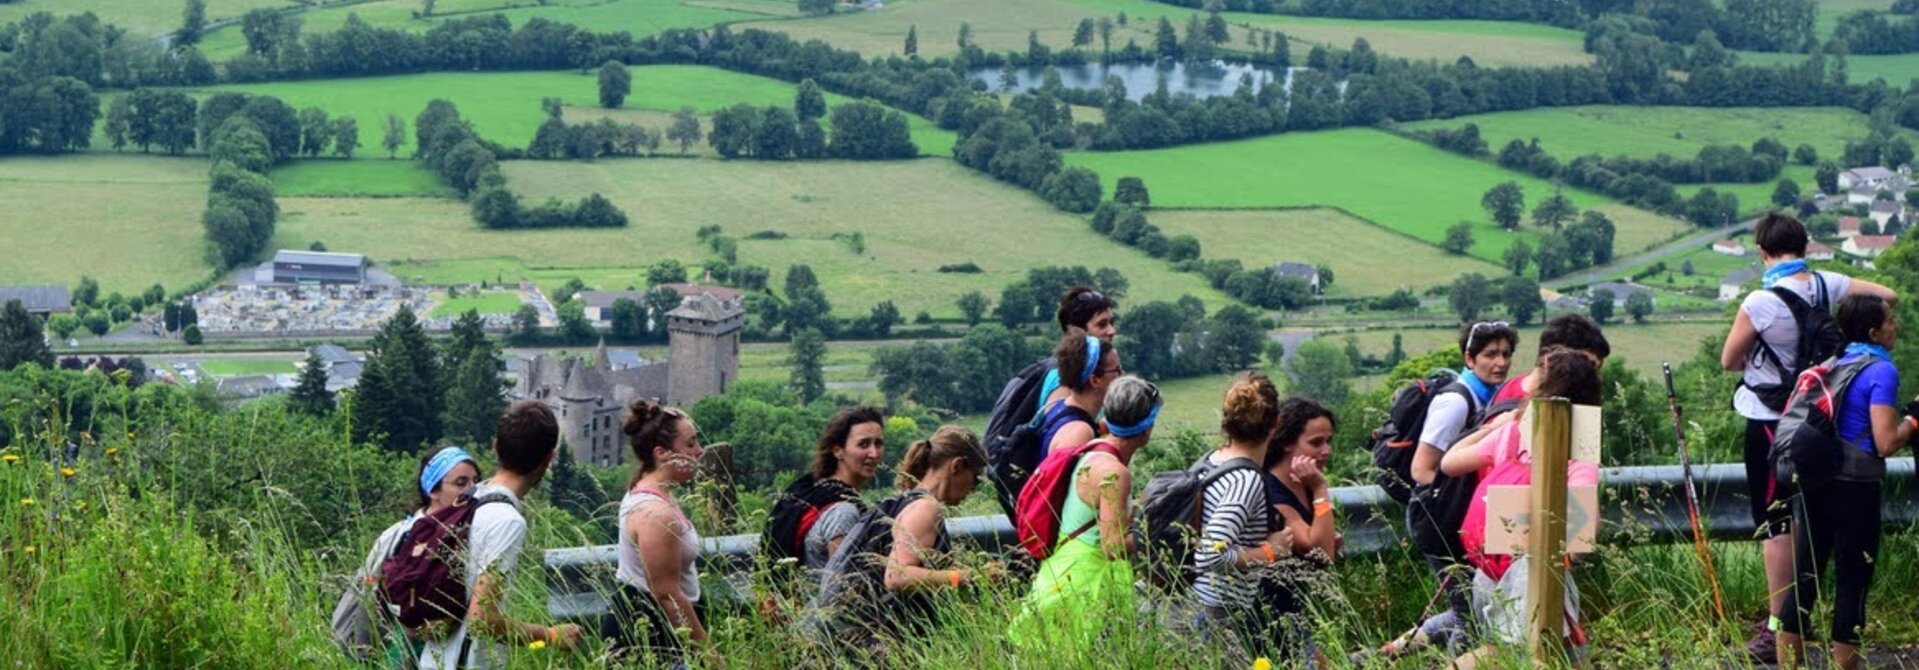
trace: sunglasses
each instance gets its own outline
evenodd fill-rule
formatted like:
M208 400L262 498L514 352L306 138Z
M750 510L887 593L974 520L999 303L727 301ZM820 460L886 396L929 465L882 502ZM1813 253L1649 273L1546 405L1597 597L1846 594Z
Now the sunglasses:
M1510 324L1503 321L1492 321L1490 322L1478 322L1473 324L1470 328L1465 350L1466 352L1470 352L1474 351L1474 346L1477 336L1482 329L1492 331L1496 331L1502 329L1510 328Z
M1077 295L1074 300L1078 302L1104 302L1105 298L1102 293L1096 290L1088 290Z

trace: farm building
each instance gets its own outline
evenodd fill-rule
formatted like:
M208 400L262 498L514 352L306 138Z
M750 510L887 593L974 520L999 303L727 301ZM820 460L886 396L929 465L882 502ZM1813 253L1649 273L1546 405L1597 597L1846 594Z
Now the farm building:
M1900 214L1903 208L1899 203L1887 200L1878 200L1873 203L1870 209L1870 218L1876 222L1883 232L1893 216Z
M1272 266L1272 271L1282 277L1297 277L1305 281L1314 294L1322 293L1321 281L1317 268L1311 264L1289 261L1283 261Z
M1866 258L1872 258L1876 257L1892 246L1897 240L1897 236L1881 235L1860 235L1855 237L1848 239L1842 248L1847 253Z
M1832 260L1836 257L1835 250L1831 247L1815 241L1809 241L1806 250L1805 259L1813 261L1828 261Z
M366 282L367 262L363 255L353 254L284 250L279 250L271 262L262 265L255 273L255 280L260 283L289 284L358 284Z
M1590 298L1602 290L1611 292L1616 307L1623 307L1627 299L1634 294L1643 293L1655 298L1652 289L1638 284L1618 282L1599 282L1589 286L1587 295Z
M1838 223L1837 228L1839 236L1843 238L1850 238L1861 234L1861 227L1862 221L1859 217L1847 216L1838 217Z
M1747 254L1747 250L1741 242L1731 239L1723 239L1715 242L1712 246L1712 252L1738 257L1742 257Z
M1841 189L1855 189L1863 187L1875 190L1884 186L1899 174L1883 167L1871 166L1850 169L1840 173L1838 183Z
M612 316L611 309L616 302L624 298L644 307L646 291L583 291L577 294L583 305L586 318L598 325L604 327L610 325ZM683 283L671 283L659 285L676 291L683 300L699 294L711 294L725 301L737 302L740 298L740 292L735 289L714 285Z
M1736 270L1725 275L1719 287L1718 300L1724 302L1740 299L1745 293L1746 287L1761 277L1763 273L1761 269L1756 267Z
M0 286L0 306L15 300L20 301L28 313L41 317L69 312L73 309L69 289L64 285L22 285L20 286Z

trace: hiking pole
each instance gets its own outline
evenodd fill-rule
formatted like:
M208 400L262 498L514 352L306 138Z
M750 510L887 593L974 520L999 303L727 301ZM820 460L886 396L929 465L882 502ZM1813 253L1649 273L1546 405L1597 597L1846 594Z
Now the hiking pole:
M1688 445L1680 405L1677 398L1670 362L1662 362L1664 377L1681 463L1687 510L1691 525L1695 552L1701 563L1704 575L1712 591L1716 613L1722 622L1726 620L1726 610L1709 543L1701 522L1698 499L1694 483Z

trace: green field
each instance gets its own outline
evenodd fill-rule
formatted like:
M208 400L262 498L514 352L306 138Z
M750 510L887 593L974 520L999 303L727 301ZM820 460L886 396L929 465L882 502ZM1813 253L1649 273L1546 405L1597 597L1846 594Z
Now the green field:
M1907 86L1912 79L1919 76L1919 53L1885 55L1849 55L1846 59L1849 83L1865 83L1877 78L1884 78L1890 86L1901 88ZM1738 63L1750 65L1795 65L1805 62L1806 54L1735 51Z
M1109 192L1118 176L1141 176L1151 191L1155 206L1181 208L1240 208L1336 207L1417 239L1438 243L1447 228L1460 221L1471 221L1475 229L1474 256L1495 261L1512 240L1537 237L1529 225L1515 234L1498 230L1478 203L1484 192L1502 181L1515 181L1524 188L1529 204L1553 191L1547 182L1485 162L1451 154L1415 141L1369 129L1347 129L1335 131L1285 134L1247 140L1142 151L1068 154L1067 162L1099 171ZM1677 232L1677 224L1658 217L1614 217L1619 228L1616 249L1634 249ZM1617 205L1601 195L1568 190L1567 195L1582 208Z
M1246 267L1263 267L1286 260L1329 265L1337 277L1328 296L1381 295L1402 287L1421 288L1446 283L1466 271L1494 275L1503 273L1501 266L1475 258L1451 255L1397 233L1329 209L1298 209L1294 210L1160 210L1152 212L1149 220L1170 235L1189 234L1199 238L1204 257L1239 259ZM1380 253L1384 249L1394 249L1393 254Z
M1716 290L1726 275L1738 269L1758 266L1760 262L1753 248L1750 234L1737 237L1748 249L1748 256L1739 257L1713 252L1709 245L1664 259L1673 280L1672 285L1665 284L1665 274L1645 280L1649 284L1657 286L1671 286L1679 288L1700 288ZM1683 273L1683 263L1691 261L1694 271L1690 276Z
M996 299L1000 288L1036 266L1057 265L1111 266L1126 274L1132 285L1129 301L1172 299L1190 293L1215 306L1230 302L1197 275L1173 273L1166 264L1098 236L1080 218L1061 214L1033 195L979 176L946 160L911 161L786 163L643 160L602 160L591 163L516 161L504 164L508 178L531 202L550 196L572 199L595 191L608 196L633 218L629 228L604 230L486 231L474 225L464 204L436 199L281 198L280 242L284 245L322 241L333 251L367 253L402 279L448 284L530 279L551 287L573 277L607 289L644 286L643 268L666 257L697 265L711 253L696 240L695 229L712 224L739 238L739 261L773 269L776 283L790 264L812 265L839 315L860 315L880 300L893 300L908 319L923 309L939 317L958 317L954 298L977 289ZM937 266L969 261L981 265L983 274L941 274ZM864 255L830 234L857 232L865 237ZM743 239L763 229L789 234L782 240Z
M743 25L788 33L798 39L821 39L832 45L876 56L899 56L908 27L917 27L920 53L928 57L956 54L959 24L971 23L973 42L990 51L1025 50L1029 32L1036 31L1041 41L1055 49L1070 48L1073 31L1079 19L1124 14L1131 20L1114 32L1113 49L1122 48L1129 39L1150 48L1156 18L1166 16L1180 27L1195 10L1148 0L898 0L877 11L846 11L832 16L793 21L760 21ZM1582 33L1553 27L1511 22L1477 21L1369 21L1226 12L1232 46L1244 45L1245 25L1282 31L1293 37L1296 54L1303 56L1314 42L1345 48L1362 35L1380 52L1408 58L1451 61L1463 55L1485 65L1531 65L1582 64L1592 61L1581 49Z
M474 295L465 295L448 299L443 293L435 296L438 303L431 312L432 318L456 317L469 311L476 311L480 314L511 314L517 311L523 303L519 294L514 291L487 291Z
M422 4L416 0L379 0L367 3L307 11L300 14L304 35L337 31L352 14L372 26L423 32L445 20L493 13L507 17L516 27L535 17L576 25L595 31L628 30L637 38L676 28L703 27L776 15L779 7L769 2L742 0L720 3L686 2L675 0L553 0L547 2L486 0L442 0L436 4L436 16L416 19L415 14ZM208 33L201 49L213 60L224 60L244 53L246 44L237 24Z
M6 203L8 214L0 217L0 249L5 249L6 263L0 263L0 284L39 283L71 284L86 274L99 280L104 291L136 292L158 282L174 288L204 277L209 269L203 262L201 215L207 192L207 164L203 159L114 154L100 152L52 157L17 156L0 159L0 202Z
M1636 324L1614 322L1604 327L1604 331L1615 357L1624 361L1629 367L1647 375L1657 374L1662 361L1678 363L1693 356L1706 338L1723 338L1730 325L1728 321L1715 318L1684 322ZM1444 347L1457 347L1458 333L1457 329L1387 329L1371 330L1355 334L1360 349L1367 354L1383 356L1390 351L1392 337L1396 332L1403 337L1402 347L1410 356ZM1514 362L1514 370L1534 365L1540 325L1520 328L1521 343ZM1335 342L1344 343L1346 334L1326 334Z
M243 359L225 359L200 361L197 365L207 375L215 378L254 375L292 374L298 372L295 362L290 360L251 358Z
M316 105L335 115L353 115L360 129L362 159L385 159L380 143L385 116L398 113L408 124L407 138L400 155L412 155L413 120L435 97L451 100L482 136L507 146L525 147L545 117L539 106L543 97L558 97L571 106L597 106L597 81L594 76L568 72L516 72L512 73L441 73L365 78L218 86L197 91L203 93L227 90L278 96L296 109ZM791 106L797 87L783 81L701 66L651 66L631 68L633 94L625 101L625 108L673 111L687 105L705 113L738 103ZM908 114L915 142L925 155L950 156L955 136L920 117ZM845 103L849 98L827 93L829 105Z
M16 22L34 13L45 12L61 15L93 12L105 22L123 28L136 37L152 36L173 31L181 25L185 3L165 0L25 0L0 5L0 24ZM208 0L206 14L209 23L220 20L236 18L250 10L261 8L287 8L303 4L292 0Z
M451 197L454 192L421 162L410 160L380 160L352 161L329 159L306 159L291 162L273 169L271 175L278 197L350 197L438 196Z

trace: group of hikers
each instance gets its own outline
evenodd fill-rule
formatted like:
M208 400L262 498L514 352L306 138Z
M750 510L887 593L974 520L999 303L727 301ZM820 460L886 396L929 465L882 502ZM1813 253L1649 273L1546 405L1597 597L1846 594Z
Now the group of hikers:
M760 544L772 577L761 595L760 614L789 625L824 664L895 666L898 646L937 626L951 595L991 583L1027 591L1004 635L1013 648L1077 649L1097 664L1101 639L1145 615L1231 661L1264 658L1286 667L1326 667L1309 614L1324 599L1301 577L1329 569L1342 547L1327 468L1339 416L1310 397L1282 398L1271 379L1257 372L1240 374L1222 394L1218 445L1186 469L1156 474L1139 488L1128 465L1151 439L1164 402L1155 384L1124 372L1113 302L1094 288L1074 287L1059 302L1061 338L1052 355L1009 383L985 437L951 424L908 446L894 468L899 492L870 503L866 491L889 461L881 410L863 405L841 409L821 432L810 468L776 499ZM492 444L499 470L483 479L476 460L456 446L432 450L421 459L418 510L382 533L358 575L368 588L342 602L335 635L361 654L384 648L392 664L439 669L504 667L509 645L574 649L596 634L616 657L681 668L720 654L708 640L699 576L700 540L674 493L697 476L702 449L697 426L679 409L639 399L623 419L635 470L618 509L616 587L598 631L513 620L499 605L528 533L520 502L538 484L560 446L554 414L537 400L514 403L500 419ZM1749 420L1745 452L1755 521L1762 530L1771 611L1749 648L1783 663L1800 661L1819 576L1828 560L1838 564L1831 638L1839 667L1855 668L1877 545L1883 460L1905 445L1919 424L1919 400L1897 407L1897 374L1887 353L1896 336L1892 291L1870 282L1806 269L1806 229L1788 216L1761 219L1755 233L1767 269L1764 288L1746 297L1724 347L1723 365L1745 375L1732 405ZM1527 559L1487 550L1487 487L1530 484L1531 455L1520 425L1532 397L1598 405L1609 344L1598 326L1580 315L1561 315L1540 331L1535 366L1515 376L1511 367L1521 336L1503 321L1467 323L1457 338L1465 366L1418 380L1396 392L1388 420L1373 433L1375 473L1388 494L1406 504L1405 529L1439 582L1423 620L1358 660L1442 652L1462 669L1484 662L1497 645L1520 643L1525 633ZM990 478L1019 534L1020 559L968 567L956 560L944 516ZM1792 387L1810 377L1828 386L1827 410L1844 455L1818 488L1808 460L1791 482L1776 479L1775 441L1804 446L1813 427ZM1574 660L1582 663L1586 641L1575 591L1568 583L1564 642ZM1597 484L1598 463L1572 462L1569 484ZM397 618L400 632L384 635L345 624Z

